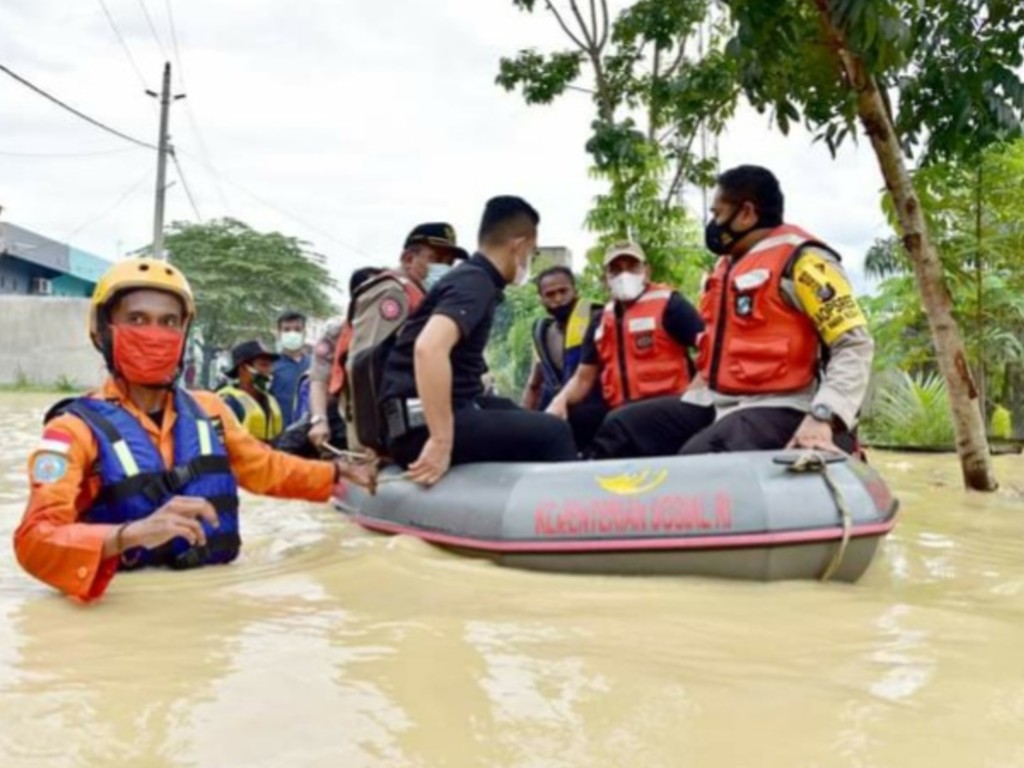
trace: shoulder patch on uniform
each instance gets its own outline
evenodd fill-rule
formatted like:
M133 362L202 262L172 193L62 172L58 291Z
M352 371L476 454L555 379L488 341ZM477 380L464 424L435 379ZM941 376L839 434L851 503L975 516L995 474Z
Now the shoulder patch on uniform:
M64 455L48 451L40 451L34 457L31 472L33 482L47 484L56 482L65 476L67 471L67 459Z
M396 299L388 297L381 301L379 307L379 311L383 319L390 321L396 320L401 314L401 305Z
M60 430L52 428L47 428L44 431L42 440L37 450L44 452L63 454L68 454L72 443L72 437L66 433Z

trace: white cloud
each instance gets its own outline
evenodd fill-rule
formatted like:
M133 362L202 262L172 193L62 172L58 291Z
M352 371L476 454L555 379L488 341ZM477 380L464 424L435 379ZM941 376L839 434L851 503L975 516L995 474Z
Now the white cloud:
M389 0L385 3L326 0L173 0L190 106L216 167L227 178L307 223L308 227L215 180L199 162L200 144L182 101L173 108L172 133L203 216L233 215L256 226L302 237L326 254L339 277L366 261L391 263L408 228L422 220L449 219L470 245L484 200L496 193L521 193L541 210L544 242L568 245L580 256L592 240L582 224L597 187L589 178L585 144L592 115L588 96L572 92L550 107L529 107L494 84L499 58L526 46L560 47L561 37L550 17L519 13L507 0ZM0 44L6 65L91 115L145 141L155 140L156 114L97 3L43 3L30 0L7 0L0 9ZM0 199L6 218L51 236L109 257L149 241L152 223L152 176L114 211L110 205L150 171L153 154L141 149L94 157L30 158L0 155ZM720 143L723 166L752 161L773 168L783 182L791 219L818 233L841 250L856 273L867 244L886 229L878 205L879 176L869 146L844 151L834 163L824 148L796 135L786 140L767 129L765 117L745 111ZM121 148L125 145L63 112L7 78L0 78L0 152L82 152ZM162 57L136 1L106 0L150 87L158 85ZM168 220L192 218L180 183L169 191ZM171 40L163 3L149 0L148 7L167 49ZM26 45L25 29L45 30Z

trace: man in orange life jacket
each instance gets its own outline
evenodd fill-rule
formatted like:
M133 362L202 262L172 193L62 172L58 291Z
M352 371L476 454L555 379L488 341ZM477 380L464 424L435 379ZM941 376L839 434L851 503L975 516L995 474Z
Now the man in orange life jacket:
M110 374L101 391L58 404L49 412L43 438L29 460L31 491L24 517L14 536L15 554L25 571L81 601L100 598L117 571L153 565L184 568L231 562L239 554L238 487L275 497L327 501L342 479L373 486L373 467L353 467L344 462L308 461L276 452L246 432L215 393L187 390L175 385L195 308L192 291L181 272L160 260L132 259L116 264L96 283L89 323L92 342L103 355Z
M643 250L637 243L619 243L608 249L604 259L605 275L613 300L606 305L599 323L591 327L583 346L582 361L573 377L548 408L548 412L565 419L569 408L581 402L592 392L599 380L604 400L610 408L616 409L628 404L668 395L681 395L691 381L693 365L688 353L704 326L695 308L681 295L667 286L650 282L650 268Z
M358 351L376 343L396 329L419 306L425 294L458 259L466 260L468 253L458 246L453 226L443 222L418 224L409 234L405 241L398 269L385 271L369 276L350 292L350 304L346 322L333 339L327 338L318 343L310 378L310 442L319 448L330 435L327 417L328 399L336 399L345 411L347 375L346 365ZM349 442L354 441L354 433L349 429Z
M598 456L615 457L778 449L796 447L825 450L854 449L852 433L868 387L874 344L837 254L806 231L783 222L784 198L777 180L769 170L758 166L739 166L720 175L706 234L707 248L721 257L705 284L699 307L706 327L699 341L698 375L682 398L663 398L608 417L596 439Z

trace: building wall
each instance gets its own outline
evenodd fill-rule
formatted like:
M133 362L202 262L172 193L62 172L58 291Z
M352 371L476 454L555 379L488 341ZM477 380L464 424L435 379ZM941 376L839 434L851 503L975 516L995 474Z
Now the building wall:
M59 297L68 297L87 298L91 297L96 283L90 281L84 280L72 275L62 275L52 280L52 295Z
M28 294L32 277L38 272L32 265L12 257L0 255L0 295L13 294Z
M0 336L0 384L16 383L20 377L36 384L51 385L63 377L72 380L83 387L95 387L103 381L105 370L101 356L94 350L88 337L87 324L90 301L86 299L72 298L0 295L0 308L4 321L4 331Z

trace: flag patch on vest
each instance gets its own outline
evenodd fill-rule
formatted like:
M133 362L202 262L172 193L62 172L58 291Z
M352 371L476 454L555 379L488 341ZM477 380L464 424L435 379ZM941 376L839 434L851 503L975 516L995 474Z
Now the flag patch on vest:
M65 476L67 471L67 458L63 455L47 451L43 451L36 454L32 464L32 482L48 484L56 482Z

